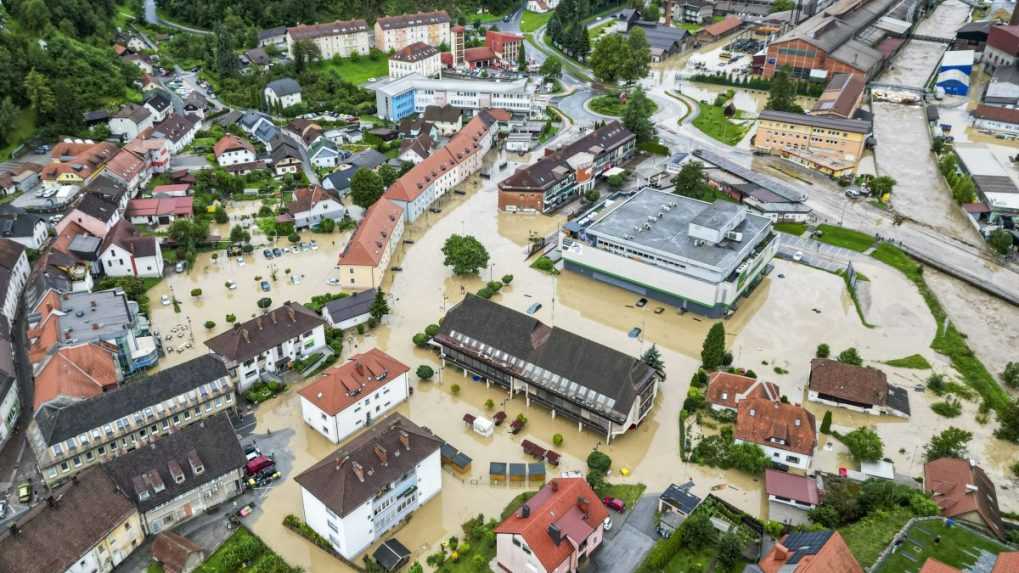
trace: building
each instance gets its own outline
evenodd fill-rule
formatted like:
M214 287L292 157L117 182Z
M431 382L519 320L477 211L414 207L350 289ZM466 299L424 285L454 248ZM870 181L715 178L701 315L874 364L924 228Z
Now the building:
M389 78L398 78L413 73L426 77L439 77L441 68L440 54L436 48L423 42L415 42L400 49L389 58Z
M954 458L941 458L924 464L923 479L923 488L926 493L930 494L938 505L944 517L958 520L998 538L1004 540L1006 536L1006 531L998 504L995 486L983 469L976 465L974 461Z
M73 222L92 235L102 238L106 236L109 232L121 219L121 213L119 203L121 197L117 197L116 202L112 202L102 195L95 193L85 193L82 199L73 210L60 220L56 226L56 230L58 234L63 232L65 228Z
M379 288L394 253L399 246L403 234L405 217L401 206L383 197L369 207L360 223L339 257L338 264L341 287L349 289L368 289Z
M408 398L410 386L408 378L409 367L375 347L363 353L354 355L343 365L329 369L312 384L299 390L302 416L305 422L333 443L338 444L359 430L370 427L373 421L386 416L390 411Z
M769 459L776 463L804 470L809 469L817 442L815 418L812 413L798 405L759 398L748 398L739 402L734 435L736 443L754 443L761 447Z
M700 504L703 499L691 493L693 483L689 482L681 486L674 483L669 486L658 498L658 512L663 513L670 512L677 513L685 518L691 514Z
M270 156L272 160L274 174L281 176L287 174L296 174L302 170L303 166L303 162L301 153L296 144L286 137L278 134L273 141Z
M811 77L814 71L823 71L822 77L837 73L847 73L859 75L869 80L877 73L886 55L877 47L888 34L873 25L897 4L899 0L838 0L831 5L807 19L768 45L766 61L763 70L764 78L770 78L780 68L789 66L794 77L805 79Z
M264 90L264 97L268 105L273 106L278 106L284 109L301 103L301 88L297 81L291 78L281 78L268 83Z
M448 364L481 377L487 385L495 384L509 391L510 397L521 393L527 404L537 403L551 410L553 417L563 416L578 423L578 429L587 429L603 435L608 442L637 427L647 416L653 406L660 380L656 372L638 359L565 330L547 325L528 315L476 296L470 293L447 312L432 343L440 348L443 367Z
M636 27L641 28L644 32L650 48L651 62L660 62L673 55L679 54L685 49L690 35L685 29L643 20L637 20L627 27L628 34Z
M179 154L193 142L201 123L198 119L191 116L173 114L162 122L154 126L150 136L155 139L164 139L169 142L171 154Z
M77 480L51 492L52 503L41 503L16 519L0 533L0 569L7 573L38 573L42 572L63 573L110 573L144 542L145 534L141 526L138 510L101 468L93 468L80 474Z
M984 105L998 107L1014 108L1019 106L1019 68L1005 67L999 67L993 74L984 92L982 101Z
M162 197L158 198L134 199L129 201L124 216L133 224L143 224L155 227L171 224L179 219L190 219L193 214L193 197Z
M50 485L63 481L100 462L105 462L157 441L197 421L231 409L235 404L233 387L222 364L210 355L204 355L153 374L146 379L85 399L55 400L43 405L35 414L28 428L27 435L45 482Z
M116 352L105 343L83 343L74 345L62 346L33 364L35 379L33 396L34 402L33 411L38 411L46 404L56 400L88 399L117 388L122 378Z
M296 26L287 28L285 36L286 49L289 56L294 57L294 44L304 41L313 43L317 47L322 59L331 59L335 57L347 58L353 55L367 55L371 49L373 40L372 30L362 18L344 21L338 20L334 22Z
M747 168L719 154L703 149L694 149L693 156L704 163L704 172L709 184L739 201L753 213L766 217L773 222L804 222L808 220L812 210L806 205L807 195L784 182L762 173ZM681 166L673 168L677 173Z
M858 75L845 73L839 73L833 75L825 87L821 95L816 101L813 108L807 113L812 116L831 117L846 119L854 118L863 98L867 83Z
M555 9L558 5L558 0L528 0L526 7L527 11L540 14L546 13Z
M322 316L329 322L330 326L346 331L359 325L368 322L371 317L371 310L378 292L375 288L367 289L342 298L331 300L322 307Z
M955 41L952 46L953 49L960 50L971 49L981 53L984 51L991 29L995 25L994 21L986 20L988 21L977 21L966 23L957 30L955 36Z
M1014 68L1019 62L1019 25L998 25L991 27L982 59L982 63L985 71L992 74L1000 68Z
M249 142L241 138L231 134L224 135L214 146L213 152L217 162L221 167L225 167L254 162L257 158L254 146Z
M244 465L248 461L227 414L217 414L196 422L149 445L126 453L105 463L104 467L120 490L130 497L141 514L143 528L149 535L171 529L228 501L243 492Z
M578 219L577 225L568 225L561 240L563 257L566 269L665 303L711 317L725 316L761 281L777 250L777 241L770 219L749 213L740 205L720 200L709 203L646 187L632 196L608 206L601 203L592 208L593 217Z
M525 167L519 168L511 175L499 183L499 206L500 210L550 213L555 211L594 187L597 177L609 169L618 166L630 158L636 148L636 136L618 122L613 121L556 151L546 151L546 156Z
M436 47L443 44L450 45L450 31L451 19L445 10L429 12L419 12L415 14L406 14L395 16L384 16L377 19L374 26L374 47L384 52L397 51L416 42L420 42Z
M706 0L683 0L672 4L673 12L673 19L678 22L685 23L703 24L712 20L714 13L714 4Z
M287 50L287 29L284 25L260 31L258 35L258 46L263 48L272 45L281 50Z
M47 189L59 189L65 186L83 187L95 176L99 174L108 161L112 159L119 151L117 146L109 142L96 143L89 140L82 142L66 141L56 144L51 151L52 161L43 167L40 175L43 185Z
M763 573L811 573L815 572L850 573L864 573L864 570L857 561L839 532L829 530L789 533L778 542L772 548L757 565Z
M295 478L301 489L304 520L312 529L329 542L334 550L347 559L353 559L390 530L404 521L415 511L440 492L442 484L440 457L441 439L397 413L383 419Z
M415 113L420 113L430 106L450 105L473 111L489 108L504 109L514 114L529 117L544 117L549 97L535 95L536 85L525 78L498 81L476 79L428 78L415 73L374 85L378 117L394 122Z
M1019 189L1010 176L1009 171L986 146L978 144L956 143L953 148L959 160L958 165L961 172L971 177L976 187L977 202L970 205L979 209L981 224L1009 227L1010 220L1019 215ZM1010 126L1019 131L1019 115L1015 110L981 105L971 113L976 118L977 125L989 125Z
M160 90L154 90L149 92L144 101L144 106L151 112L153 119L153 123L158 123L162 122L170 115L174 112L171 99L167 92Z
M964 96L969 93L971 77L958 69L951 69L944 71L939 71L935 79L935 87L945 94Z
M230 329L204 342L212 354L225 365L231 378L238 382L238 390L243 392L264 377L274 378L277 373L289 368L291 361L321 352L325 347L325 321L312 311L299 304L288 301L281 306L262 315L242 323L237 323Z
M697 40L703 44L715 42L739 30L743 24L743 20L740 16L732 15L727 15L721 20L707 25L696 33Z
M130 276L145 278L163 277L164 263L159 242L156 237L140 235L130 222L121 220L104 237L99 251L99 255L104 273L111 277Z
M580 568L601 545L604 537L604 522L608 520L608 511L583 477L553 479L496 527L496 561L501 571L531 571L539 573L576 573Z
M111 135L120 137L122 141L127 141L135 138L143 131L154 125L154 119L151 110L144 105L129 103L121 106L108 120L108 127Z
M340 161L350 156L350 152L345 150L338 149L334 143L323 137L319 137L308 149L308 157L311 164L315 167L330 169L335 168Z
M870 367L857 366L823 358L816 358L811 361L811 368L808 385L808 400L830 406L843 408L872 415L891 415L906 418L910 416L908 389L889 384L883 371Z
M296 189L293 194L294 200L287 204L287 210L293 221L295 229L309 228L317 225L327 219L338 222L347 214L347 210L336 195L317 185Z
M26 248L23 244L4 238L0 240L0 300L2 304L0 311L9 324L14 324L21 299L21 295L28 280L31 269L28 259Z
M739 402L749 397L765 399L775 401L779 400L781 396L780 388L776 384L722 371L716 371L710 375L707 388L704 395L713 410L722 411L737 412Z
M403 140L400 146L400 152L397 157L401 162L405 161L416 165L427 159L435 148L436 144L432 137L427 133L421 133L415 137Z
M521 53L525 51L524 44L524 36L519 34L494 30L488 30L485 34L485 47L489 49L501 68L516 69L518 65Z
M446 137L450 137L454 135L463 128L463 110L447 103L444 105L434 105L425 107L421 116L424 122L429 123L437 129L439 135Z
M200 546L182 535L171 531L167 531L157 535L151 548L152 559L161 565L165 573L190 573L197 569L205 559L205 552Z
M0 448L4 447L11 436L17 429L23 408L21 400L17 374L14 361L14 348L10 326L5 318L0 318Z
M870 121L766 110L759 113L757 131L753 138L753 148L776 154L814 170L836 177L855 173L856 167L863 155L867 137L871 132L872 126Z
M768 497L768 520L795 526L809 524L807 512L817 507L821 501L821 491L818 486L819 478L813 478L792 474L769 468L765 472L765 490Z
M974 127L998 133L1013 135L1019 134L1019 108L993 106L984 104L980 104L970 113L974 119Z
M104 175L113 177L123 182L129 192L133 194L141 187L148 183L151 177L151 173L143 157L130 151L125 148L116 154L106 165Z

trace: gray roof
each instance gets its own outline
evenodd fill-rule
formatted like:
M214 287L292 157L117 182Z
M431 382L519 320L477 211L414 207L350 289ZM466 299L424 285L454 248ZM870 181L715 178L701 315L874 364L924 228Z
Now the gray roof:
M135 319L127 298L123 291L116 289L93 292L66 293L61 296L59 303L62 314L59 318L62 338L69 343L79 343L114 339L124 335L132 326Z
M0 236L5 237L30 237L34 235L35 230L39 224L46 225L41 217L27 212L23 209L18 208L8 204L9 205L0 205Z
M377 289L369 289L349 296L331 301L324 306L323 313L327 312L333 323L338 323L359 316L369 313L377 292Z
M871 129L871 123L863 120L853 119L848 119L826 116L815 116L803 114L770 110L766 110L759 113L759 119L789 123L827 129L840 130L855 133L869 133Z
M260 31L258 35L259 41L263 41L269 39L284 36L288 29L284 26L279 26Z
M374 169L387 161L385 155L374 149L366 149L351 156L346 162L359 168Z
M682 44L689 35L687 31L681 28L671 27L667 27L663 25L653 25L646 27L642 25L640 26L644 31L649 45L653 50L655 48L666 51L672 50L678 44ZM629 31L632 33L633 29Z
M267 84L267 88L272 90L276 95L278 97L300 93L301 89L299 83L295 80L291 78L281 78L270 82Z
M345 191L349 191L352 177L359 169L355 167L337 171L332 173L325 178L325 181L328 181L332 189L343 196Z
M377 19L376 23L382 30L396 29L409 27L447 23L451 21L448 13L444 10L428 12L420 12L412 14L405 14L393 16L385 16Z
M196 489L230 472L243 468L247 459L227 414L218 415L201 420L157 440L146 447L139 448L106 462L104 468L121 489L136 503L140 511L145 512L168 502L179 496ZM170 465L174 465L174 474L179 469L184 478L182 483L177 483L170 471ZM149 485L161 481L165 490L157 493ZM192 465L192 460L198 461L202 470L200 474L196 474ZM143 500L139 498L139 491L149 492L148 498ZM142 477L143 473L149 475L148 485Z
M983 100L985 104L1013 105L1019 101L1019 69L1006 66L1000 66L993 74L990 82L987 87Z
M255 318L242 323L236 323L233 328L205 341L205 345L214 353L234 362L242 362L255 357L266 350L326 324L322 318L302 305L288 301L281 306Z
M872 47L882 34L865 33L866 28L890 10L899 0L840 0L803 22L773 42L774 45L784 42L798 39L815 46L841 61L858 68L867 70L881 59L881 52ZM853 39L856 35L873 36L874 42L865 43L859 40Z
M47 445L52 445L136 412L148 406L163 402L227 375L227 370L223 363L210 353L158 372L145 379L123 385L116 389L85 400L71 402L53 401L44 405L34 415Z
M688 515L699 505L702 499L690 492L693 482L680 486L672 483L660 497L662 500Z
M118 214L118 205L109 201L103 194L87 192L84 196L76 208L80 212L90 216L106 224L111 219Z

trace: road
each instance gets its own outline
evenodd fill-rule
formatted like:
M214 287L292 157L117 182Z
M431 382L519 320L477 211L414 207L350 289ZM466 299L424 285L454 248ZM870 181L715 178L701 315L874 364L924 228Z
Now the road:
M144 7L144 16L147 23L153 25L166 27L194 34L203 35L212 35L211 31L195 28L164 20L159 17L155 0L145 0Z
M592 558L590 572L595 573L630 573L636 570L657 540L656 525L657 495L643 495L633 508L622 517L615 514L611 515L615 526L606 533L602 546L597 550Z

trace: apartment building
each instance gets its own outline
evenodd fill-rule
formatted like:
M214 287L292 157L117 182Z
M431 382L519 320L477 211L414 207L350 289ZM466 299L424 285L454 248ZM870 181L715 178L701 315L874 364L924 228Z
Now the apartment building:
M864 152L867 137L871 132L872 126L870 121L765 110L759 113L758 129L753 139L754 148L776 154L814 170L836 177L853 174Z
M345 558L351 560L388 532L410 517L412 513L438 494L442 486L440 450L443 441L428 430L420 427L401 415L394 413L378 422L295 478L301 489L304 520L315 532L330 542L332 548Z
M1019 25L1001 25L991 27L982 59L985 71L992 74L999 69L1015 67L1019 60Z
M2 304L0 311L9 324L13 324L21 299L21 295L28 280L31 269L28 260L26 247L21 243L5 238L0 238L0 300Z
M43 405L35 414L28 428L28 438L44 480L50 486L64 481L100 462L105 462L152 443L197 421L231 409L235 407L234 388L222 363L211 355L205 355L156 373L144 379L84 400L69 399L55 400Z
M372 422L384 416L408 398L410 388L408 375L409 367L375 347L366 352L352 356L345 364L328 370L312 384L299 391L303 421L336 445L359 430L370 426Z
M415 14L407 14L395 16L386 16L378 18L374 26L374 37L375 47L384 52L396 51L416 42L422 42L431 46L437 47L443 44L450 45L450 29L451 19L445 10L429 12L419 12Z
M16 430L23 408L21 401L17 376L14 363L14 348L11 337L10 325L5 318L0 318L0 448L4 447L11 436Z
M498 81L476 79L427 78L415 72L401 77L377 84L372 87L376 91L377 116L394 122L415 113L424 112L427 107L451 105L466 110L475 112L484 109L503 109L515 115L534 118L543 117L549 101L548 97L534 94L536 86L525 78L516 80Z
M779 245L770 219L749 213L741 205L721 200L709 203L646 187L632 196L611 204L599 203L590 210L591 216L582 217L564 227L561 243L565 269L677 307L710 317L723 317L761 281Z
M399 50L389 58L389 78L399 78L409 74L416 73L424 77L439 77L441 70L440 52L434 47L422 42L415 42Z
M579 430L587 429L603 435L608 443L639 425L650 413L661 380L655 371L638 359L557 327L551 327L530 316L469 293L464 299L447 312L431 343L439 348L443 367L449 364L468 373L480 376L487 385L494 384L507 390L510 396L522 395L527 405L537 403L551 410L554 417L562 416L577 422Z
M243 392L264 377L273 379L289 367L293 360L320 352L326 347L325 334L326 321L312 311L299 304L288 301L281 306L243 323L235 323L231 329L205 341L212 354L224 364L231 378L237 381L239 392Z
M813 414L797 404L785 403L764 398L754 397L739 401L734 436L736 443L751 443L759 445L768 458L774 462L803 470L809 470L817 441L816 421Z
M198 421L153 443L148 447L136 449L104 464L104 468L118 486L138 507L145 532L152 535L173 528L230 500L244 491L243 479L246 456L227 414L219 414Z
M302 25L287 28L285 38L287 51L292 59L294 55L293 48L297 42L305 41L313 43L318 49L323 59L330 59L336 56L346 58L354 54L361 55L367 55L371 49L373 39L372 30L364 20L360 19L343 21L339 20L329 23Z
M342 288L350 289L372 289L381 287L384 275L395 252L399 246L404 231L405 219L402 207L389 199L382 197L369 207L354 233L341 253L338 260L338 274Z

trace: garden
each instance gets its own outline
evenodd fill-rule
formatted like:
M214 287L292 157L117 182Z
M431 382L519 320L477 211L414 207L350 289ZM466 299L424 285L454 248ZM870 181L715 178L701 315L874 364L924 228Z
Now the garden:
M943 519L933 519L914 522L905 533L905 542L874 568L875 573L888 573L911 570L918 563L923 563L929 558L933 558L947 565L961 569L966 569L975 565L981 552L997 554L1008 549L1001 544L962 525L950 525Z
M756 545L760 543L760 534L747 525L747 517L736 509L709 495L670 537L658 541L652 548L636 573L655 573L663 571L670 573L699 573L703 571L712 571L718 573L737 573L754 560L746 559L745 553L756 554ZM713 525L712 520L722 520L730 525L729 531L723 534Z
M248 390L244 393L244 397L252 404L259 404L268 400L286 391L286 386L280 382L272 381L267 382L259 382L255 384Z
M692 123L695 127L710 137L730 146L738 144L749 130L751 125L736 123L731 120L739 117L739 112L733 105L730 100L732 96L732 89L726 94L720 94L712 105L705 101L699 102L699 113Z
M246 528L242 526L237 529L207 560L194 571L198 573L234 573L242 571L246 573L297 573L301 570L288 564L278 555L274 552L258 537Z
M622 117L628 101L617 94L605 94L590 99L588 103L589 108L594 112L603 115L618 117ZM658 108L657 104L653 101L649 100L652 115L657 112Z

